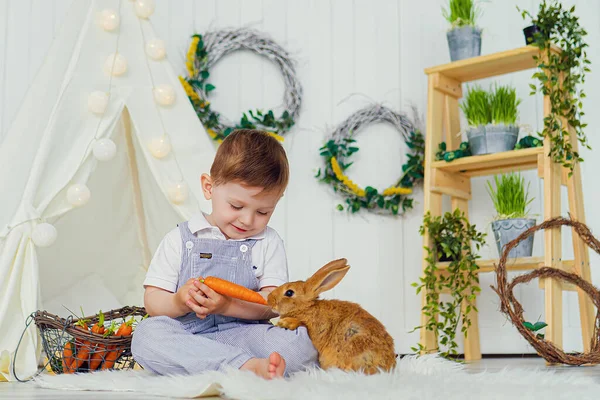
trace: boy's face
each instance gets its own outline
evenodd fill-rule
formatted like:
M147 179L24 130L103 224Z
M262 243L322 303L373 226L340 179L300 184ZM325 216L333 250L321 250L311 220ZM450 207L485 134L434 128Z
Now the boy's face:
M206 199L212 201L212 211L209 222L219 228L228 239L243 239L257 234L264 230L270 219L281 196L278 192L263 192L263 188L257 187L252 187L236 182L230 182L214 186L211 179L207 174L203 174L201 180L203 192Z

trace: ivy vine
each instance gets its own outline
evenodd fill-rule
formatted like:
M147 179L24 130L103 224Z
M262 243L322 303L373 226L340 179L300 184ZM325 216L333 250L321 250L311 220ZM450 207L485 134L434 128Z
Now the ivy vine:
M485 243L486 234L478 231L475 225L471 225L462 210L456 209L452 212L447 212L442 216L434 216L428 211L425 216L420 231L421 236L427 232L432 240L433 248L427 247L426 267L420 281L412 284L416 289L417 294L425 289L425 304L421 310L428 318L426 324L415 328L438 332L440 349L425 349L421 343L412 349L416 351L425 351L438 350L441 356L448 357L457 354L456 334L462 317L461 331L466 337L468 328L471 326L470 311L478 312L475 304L476 294L480 292L477 260L481 257L476 253ZM447 274L441 274L439 263L444 256L450 262L445 270ZM451 301L443 301L439 295L445 290L449 292L451 297ZM466 303L465 314L462 314L461 304Z
M589 47L585 40L587 32L580 24L578 17L574 15L575 6L567 9L557 0L548 1L544 0L539 6L537 15L533 16L527 11L522 11L522 18L529 17L532 24L538 27L539 31L535 33L532 44L541 50L541 54L534 57L538 69L532 76L538 81L538 86L531 84L531 94L535 94L538 90L550 99L551 111L544 119L544 126L541 136L550 138L551 142L550 156L557 162L568 168L570 176L576 164L583 161L578 151L574 149L570 139L572 134L569 130L570 124L578 141L584 147L591 150L583 129L588 125L580 121L584 115L582 101L586 96L583 88L586 73L590 72L590 61L585 50ZM560 52L555 51L554 46L559 46Z

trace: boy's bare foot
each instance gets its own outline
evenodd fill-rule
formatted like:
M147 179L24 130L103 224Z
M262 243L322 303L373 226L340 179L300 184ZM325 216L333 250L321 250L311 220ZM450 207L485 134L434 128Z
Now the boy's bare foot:
M283 376L285 369L285 361L279 353L274 352L270 354L269 359L254 358L250 359L239 368L245 370L249 370L266 379L278 378Z

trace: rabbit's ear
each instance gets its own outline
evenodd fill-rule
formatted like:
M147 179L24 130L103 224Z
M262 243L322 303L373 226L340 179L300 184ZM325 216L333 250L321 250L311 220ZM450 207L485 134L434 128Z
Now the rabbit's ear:
M347 259L338 259L340 260L335 260L327 264L320 269L311 277L306 281L306 285L309 291L311 291L315 296L336 286L341 281L348 271L350 267L347 263Z

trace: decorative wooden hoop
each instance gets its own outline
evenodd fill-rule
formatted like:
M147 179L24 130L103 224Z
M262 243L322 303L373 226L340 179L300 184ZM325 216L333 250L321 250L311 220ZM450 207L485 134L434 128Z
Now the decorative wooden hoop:
M197 114L210 135L214 140L221 141L235 129L259 129L274 133L278 135L283 135L291 129L299 115L302 99L302 88L295 69L295 62L291 57L290 53L266 34L249 28L239 28L205 32L203 35L193 35L188 56L187 68L189 76L180 79ZM208 99L211 91L215 89L214 85L208 83L210 71L214 65L227 55L240 50L246 50L267 58L277 66L282 74L284 85L284 110L280 117L276 117L272 110L264 111L258 110L246 112L237 124L228 120L220 113L211 109Z
M413 199L409 195L416 184L422 181L424 174L424 158L425 142L420 127L421 123L417 111L413 107L414 121L410 120L407 116L377 103L368 105L350 115L347 119L337 126L324 145L319 149L325 165L318 173L316 177L325 183L331 184L336 192L346 199L347 210L354 213L363 208L379 214L392 215L402 214L413 207ZM408 148L407 160L402 167L402 174L393 184L379 193L377 189L370 186L361 188L346 175L345 171L353 162L348 161L351 155L359 150L355 142L354 135L362 128L369 125L383 122L392 125L402 136ZM337 207L341 212L345 207L340 203Z
M499 295L501 302L501 311L509 317L513 324L525 339L535 348L539 355L549 362L573 365L596 364L600 363L600 291L591 284L575 274L566 272L555 268L543 267L526 274L518 276L509 284L507 280L506 264L508 253L523 240L537 231L549 228L555 228L565 226L571 226L587 245L600 255L600 242L592 234L589 228L584 224L571 219L557 217L546 221L529 229L505 246L502 256L496 268L497 282L497 288L491 287ZM580 353L568 354L547 340L536 337L536 334L524 326L523 308L513 295L513 290L516 285L528 282L535 278L552 278L569 282L577 286L589 295L597 310L590 351L586 353Z

